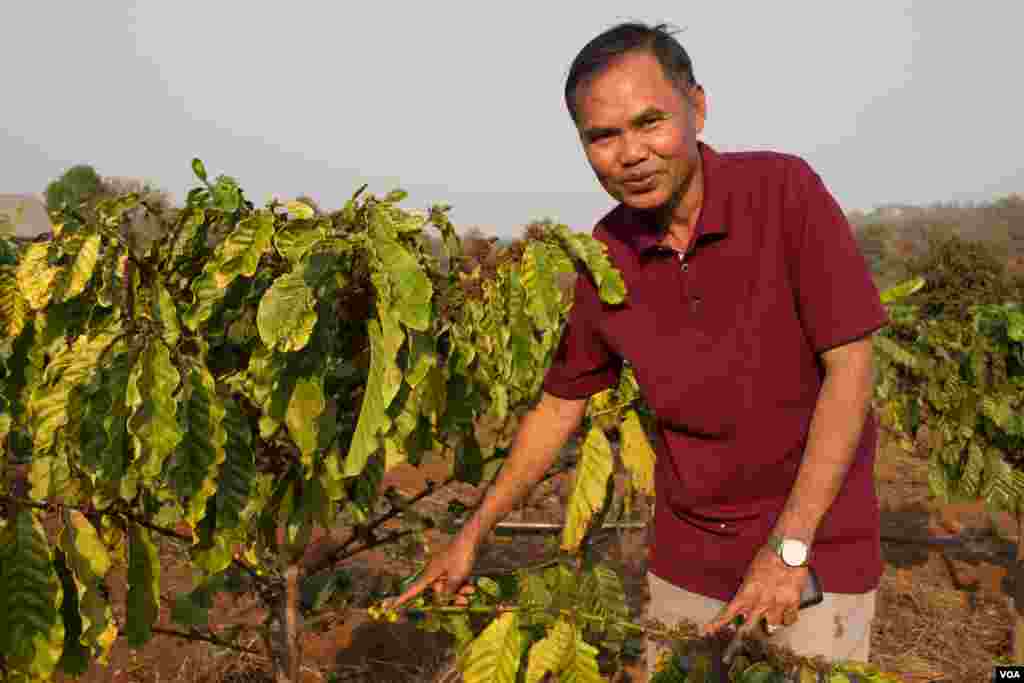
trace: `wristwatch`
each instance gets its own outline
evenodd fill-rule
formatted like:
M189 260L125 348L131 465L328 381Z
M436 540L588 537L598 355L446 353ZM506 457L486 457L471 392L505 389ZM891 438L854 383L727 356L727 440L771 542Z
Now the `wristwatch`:
M807 544L797 539L791 538L785 538L773 534L769 536L767 544L776 552L787 566L794 567L799 567L806 566L809 554L809 548Z

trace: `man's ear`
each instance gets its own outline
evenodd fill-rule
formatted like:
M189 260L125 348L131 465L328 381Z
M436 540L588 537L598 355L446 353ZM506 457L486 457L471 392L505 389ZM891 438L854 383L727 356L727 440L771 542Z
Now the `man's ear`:
M690 96L690 103L694 110L694 124L696 133L701 133L704 127L707 115L707 102L703 87L697 83L691 87Z

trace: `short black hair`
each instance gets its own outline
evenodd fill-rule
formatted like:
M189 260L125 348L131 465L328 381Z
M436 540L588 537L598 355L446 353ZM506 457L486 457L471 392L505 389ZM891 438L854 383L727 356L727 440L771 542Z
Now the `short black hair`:
M616 59L629 52L644 51L656 57L668 79L684 94L688 88L696 84L692 61L686 51L664 23L652 26L637 22L629 22L617 25L603 32L585 45L572 62L566 82L564 95L567 108L573 120L577 121L576 90L582 80L603 70Z

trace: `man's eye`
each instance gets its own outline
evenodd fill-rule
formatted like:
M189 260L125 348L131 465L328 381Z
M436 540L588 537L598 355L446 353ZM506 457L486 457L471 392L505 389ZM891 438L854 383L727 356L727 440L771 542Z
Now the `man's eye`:
M644 120L641 124L644 128L652 128L661 121L660 119L654 118Z

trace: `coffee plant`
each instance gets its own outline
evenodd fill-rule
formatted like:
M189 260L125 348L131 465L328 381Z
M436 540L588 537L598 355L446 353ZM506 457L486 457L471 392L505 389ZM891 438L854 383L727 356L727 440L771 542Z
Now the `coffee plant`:
M536 399L571 302L564 280L575 275L592 278L605 303L621 302L625 288L598 241L551 222L533 225L520 243L473 258L465 252L443 205L421 212L400 209L401 190L377 198L360 189L339 211L325 213L299 201L255 207L229 175L210 180L201 161L192 161L199 182L181 209L167 209L133 193L55 207L53 239L0 251L0 671L11 681L47 680L57 671L80 676L95 660L105 664L116 639L141 648L156 634L197 640L268 658L278 681L298 681L302 629L346 582L338 565L369 548L424 538L437 521L414 507L438 485L411 496L380 488L383 474L400 463L450 462L449 482L487 483L506 457L500 440L481 437L484 424L506 434ZM612 473L618 457L630 477L625 501L654 494L654 452L646 438L650 418L631 373L624 372L620 385L590 400L557 558L541 566L477 580L473 603L463 608L420 599L408 612L424 628L453 634L464 681L602 681L601 653L615 660L629 641L643 635L673 642L689 672L683 679L664 668L660 680L697 680L716 643L696 637L697 625L637 625L625 605L621 580L592 550L591 541L612 509ZM754 642L733 663L734 679L750 681L776 676L856 675L853 662L841 669ZM266 608L259 652L243 644L241 627L214 633L207 620L216 593L250 591ZM170 612L176 628L159 625L164 541L184 547L196 580L193 591L173 598ZM300 561L316 528L348 530L348 539L311 568ZM164 227L163 236L141 248L124 225L143 212ZM127 571L126 600L115 611L107 582L114 567ZM440 234L441 258L430 250L428 227ZM398 615L374 606L372 614L393 621Z

